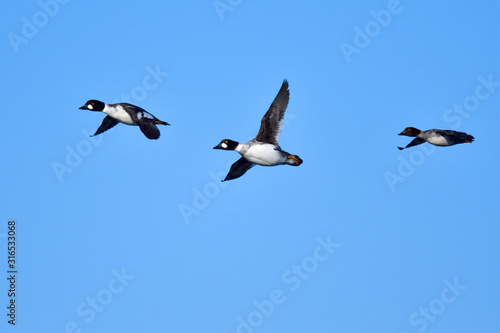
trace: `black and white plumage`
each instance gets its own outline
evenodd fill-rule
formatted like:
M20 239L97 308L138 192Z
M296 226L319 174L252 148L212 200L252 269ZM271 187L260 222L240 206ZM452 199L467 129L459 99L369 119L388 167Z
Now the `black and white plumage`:
M100 111L107 114L102 123L93 136L103 133L116 125L120 122L129 125L139 126L141 130L148 139L158 139L160 136L160 132L156 125L158 124L165 125L171 125L158 119L150 113L139 107L128 103L106 104L97 100L90 100L78 109L94 111Z
M222 140L214 149L235 150L243 156L232 165L229 172L223 181L235 179L241 177L244 173L257 164L264 166L271 166L287 164L294 166L300 165L303 161L299 156L290 154L282 150L278 144L279 135L283 125L285 111L289 101L288 81L284 80L280 90L273 102L261 121L261 127L256 137L248 142L243 144L227 139Z
M405 148L399 147L397 148L401 150L427 142L437 146L451 146L456 144L465 143L470 143L474 141L474 137L466 133L452 130L430 129L432 130L422 131L413 127L407 127L404 131L398 134L412 137L416 137Z

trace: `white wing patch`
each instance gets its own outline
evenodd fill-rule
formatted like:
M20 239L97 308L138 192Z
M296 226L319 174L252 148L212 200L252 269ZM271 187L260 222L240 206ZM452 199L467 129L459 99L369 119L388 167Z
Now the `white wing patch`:
M142 112L142 116L146 118L148 118L154 120L154 117L150 114L147 112Z
M155 119L152 114L148 113L144 111L139 111L141 112L137 112L137 118L141 119L143 118L147 118L153 120Z
M137 115L138 119L147 118L153 120L154 120L154 117L150 114L146 112L141 112L143 111L137 113Z

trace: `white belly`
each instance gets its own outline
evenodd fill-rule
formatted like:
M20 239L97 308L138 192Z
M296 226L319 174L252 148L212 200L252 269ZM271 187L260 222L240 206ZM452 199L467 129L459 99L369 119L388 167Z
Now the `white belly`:
M125 124L130 125L135 125L132 119L128 113L120 106L117 107L113 109L107 110L102 111L104 112L113 118Z
M449 144L449 143L444 137L439 135L435 135L428 139L428 142L434 145L439 146L448 146Z
M270 166L282 164L286 163L287 158L282 156L282 154L280 151L276 150L274 145L266 143L262 144L253 145L245 152L244 157L251 162L257 164L265 166Z

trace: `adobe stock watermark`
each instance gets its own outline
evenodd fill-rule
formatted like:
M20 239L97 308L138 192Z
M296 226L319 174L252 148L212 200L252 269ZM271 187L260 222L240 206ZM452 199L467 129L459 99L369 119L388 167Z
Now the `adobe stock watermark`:
M273 315L278 305L284 304L288 300L287 293L294 292L300 288L303 282L309 279L312 274L316 272L321 264L328 260L340 244L332 242L330 234L325 239L320 237L316 238L317 245L313 251L312 255L305 258L298 264L294 264L289 268L283 272L281 278L284 288L278 288L274 289L270 292L268 297L261 301L255 299L252 303L254 310L244 316L238 316L236 319L237 324L235 333L252 333L264 324L265 320Z
M212 3L215 10L221 22L222 21L224 20L224 16L226 12L231 12L244 1L242 0L214 0Z
M456 276L452 283L448 279L444 280L445 287L441 291L440 296L432 300L425 306L421 307L416 311L410 314L408 321L415 331L419 333L426 331L429 325L437 320L439 316L443 314L450 304L456 301L463 291L467 289L467 286L460 284ZM399 333L409 333L409 331L402 331Z
M489 99L497 90L500 85L500 81L494 81L492 72L486 78L481 75L477 77L478 83L475 88L473 93L464 98L461 102L453 104L453 107L446 110L443 115L443 120L448 123L451 123L450 129L457 129L461 126L463 119L467 119L474 112L478 110L482 101Z
M186 224L190 224L193 215L198 216L203 210L207 208L211 201L213 199L219 196L221 190L228 186L228 182L222 182L234 161L227 162L226 169L216 172L210 171L208 174L210 180L206 182L202 187L193 187L193 196L189 205L183 202L178 205L179 212Z
M101 145L105 135L92 136L98 126L96 122L96 127L92 132L85 129L80 132L84 137L73 146L68 145L65 147L66 153L64 160L62 162L58 161L53 161L51 164L52 170L60 183L64 180L64 175L68 173L72 173L83 161L85 157L89 156L97 146ZM123 102L134 103L140 102L144 100L152 90L156 89L165 79L170 74L161 70L158 64L154 69L148 65L145 69L146 73L143 77L140 84L133 87L128 93L124 93L120 95L120 100L113 101L113 103ZM82 105L85 101L81 101Z
M372 10L369 14L374 18L366 23L363 28L356 26L354 28L355 35L354 35L352 44L342 41L339 46L347 63L351 63L353 54L360 54L362 50L368 46L374 38L376 38L381 32L386 27L391 23L394 16L400 14L404 9L399 0L389 0L387 4L386 9L382 9L378 11Z
M114 103L124 102L127 103L135 103L140 102L146 99L149 93L157 88L170 74L161 70L158 63L154 69L148 65L145 69L146 73L143 77L141 83L135 86L131 89L129 93L124 93L120 95L120 99L112 102Z
M85 300L78 304L75 310L76 314L79 318L79 322L73 320L69 321L65 324L64 329L57 332L64 333L79 333L83 332L85 327L84 323L87 325L93 322L98 314L104 311L110 304L114 300L116 296L123 292L130 282L134 280L135 276L127 274L124 267L121 272L114 269L111 272L112 276L104 288L100 289L96 294L88 297Z
M500 81L493 81L493 73L487 76L478 76L477 79L479 82L476 86L473 93L467 96L460 103L454 103L452 107L445 110L443 116L443 120L448 124L446 129L451 129L456 130L460 128L464 119L467 119L471 114L479 109L482 101L489 99L500 87ZM416 168L424 163L426 159L435 152L436 146L425 143L412 149L408 156L404 158L402 150L398 157L399 163L396 172L388 171L384 172L384 178L390 190L395 193L397 183L403 183L415 172Z
M15 53L19 53L21 44L25 45L39 33L39 31L49 23L50 19L55 17L59 11L61 6L66 4L71 0L41 0L37 2L40 10L36 11L30 18L24 16L21 18L22 24L20 31L20 34L13 32L8 32L7 37Z

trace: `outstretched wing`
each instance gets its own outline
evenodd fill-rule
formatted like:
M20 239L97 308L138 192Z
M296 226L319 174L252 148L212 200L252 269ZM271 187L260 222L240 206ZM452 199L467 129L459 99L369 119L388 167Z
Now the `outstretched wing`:
M104 132L118 124L118 120L115 119L109 116L106 116L103 120L102 124L100 126L93 136L95 136Z
M264 116L261 121L261 126L259 131L255 139L261 142L272 143L270 144L278 145L278 141L284 118L284 114L288 104L289 98L288 81L284 80L280 90L274 100L269 109Z
M405 148L399 147L398 148L399 150L403 150L403 149L418 145L419 145L425 142L425 140L420 138L416 138L410 142Z
M156 125L153 122L149 121L139 121L138 124L140 128L140 129L148 139L158 139L160 136L160 132Z
M251 168L255 165L255 164L249 161L243 157L242 157L232 165L229 172L225 178L224 181L235 179L240 177L244 174Z

